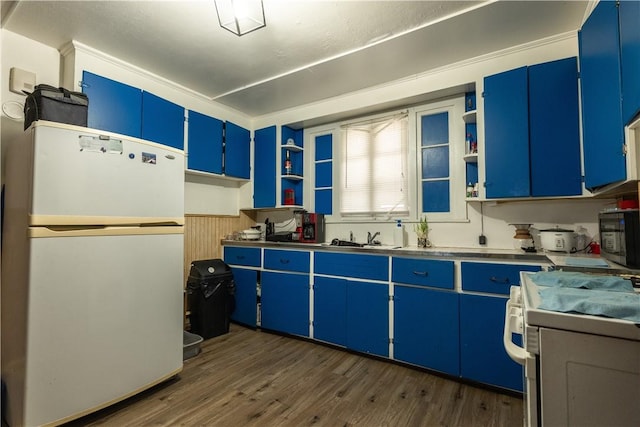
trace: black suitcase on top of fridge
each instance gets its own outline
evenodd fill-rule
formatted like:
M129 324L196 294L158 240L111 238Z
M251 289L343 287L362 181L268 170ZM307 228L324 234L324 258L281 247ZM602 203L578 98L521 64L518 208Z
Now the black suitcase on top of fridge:
M49 85L41 84L35 86L34 91L26 97L24 108L24 127L25 131L33 121L43 120L87 127L88 107L89 101L87 95L80 92L75 92L62 88L57 88Z
M190 319L191 332L199 335L206 339L214 337L228 333L231 314L235 308L235 284L231 268L219 258L210 260L201 260L192 262L187 283L188 304L190 312L189 321Z

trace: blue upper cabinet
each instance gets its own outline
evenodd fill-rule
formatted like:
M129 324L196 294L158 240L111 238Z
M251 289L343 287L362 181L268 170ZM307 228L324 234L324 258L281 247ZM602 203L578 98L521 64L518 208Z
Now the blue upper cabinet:
M229 176L246 179L250 179L250 146L251 140L249 130L228 121L225 124L225 160L224 173Z
M582 193L580 154L578 86L577 58L568 58L527 67L523 67L485 78L485 150L486 198L574 196Z
M223 174L223 121L193 111L189 111L188 126L188 169L192 170L219 174Z
M142 103L142 90L119 82L84 71L83 73L82 90L89 97L88 120L88 127L122 134L139 138L141 137Z
M326 134L315 137L315 212L330 215L332 214L333 180L333 134Z
M449 154L450 150L449 143L449 117L447 112L420 116L421 130L421 160L422 212L450 212L450 185Z
M276 126L271 126L263 129L256 130L254 134L254 206L256 208L276 207Z
M583 136L585 175L585 186L590 189L626 179L626 165L623 149L624 143L621 92L621 72L619 42L618 9L615 2L601 1L587 20L579 33L580 61L583 116Z
M485 134L485 159L486 179L485 184L486 198L524 197L530 195L529 134L528 109L528 75L526 66L484 78Z
M178 105L152 94L148 92L143 92L142 97L142 138L148 140L179 149L184 149L184 108Z
M577 58L574 57L528 67L529 93L530 149L531 181L531 195L535 197L544 196L557 196L578 195L582 193L581 165L580 158L578 76Z
M619 18L621 53L622 79L623 107L623 122L628 123L640 113L640 2L636 1L622 1L619 5Z

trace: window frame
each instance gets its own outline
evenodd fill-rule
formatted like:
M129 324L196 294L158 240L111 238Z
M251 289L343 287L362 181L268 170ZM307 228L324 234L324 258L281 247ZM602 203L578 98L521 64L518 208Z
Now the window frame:
M466 187L466 165L464 161L465 127L462 118L465 111L465 94L461 93L447 99L424 103L418 106L364 116L354 119L316 126L305 130L305 145L308 149L305 156L313 164L315 148L312 142L317 135L333 134L333 192L332 197L333 213L330 217L333 223L369 223L374 222L393 223L397 219L415 221L426 214L430 222L461 222L468 221L467 204L464 196ZM343 151L344 125L390 116L401 113L408 112L407 173L407 186L409 210L408 215L399 215L392 212L385 217L377 216L342 216L339 210L340 202L340 191L342 155ZM448 112L449 124L450 212L422 212L421 141L422 136L421 123L421 115L436 114L440 112ZM309 190L313 191L312 185L315 181L315 169L309 166L306 171L311 171L309 179L305 178ZM314 202L309 205L313 211Z

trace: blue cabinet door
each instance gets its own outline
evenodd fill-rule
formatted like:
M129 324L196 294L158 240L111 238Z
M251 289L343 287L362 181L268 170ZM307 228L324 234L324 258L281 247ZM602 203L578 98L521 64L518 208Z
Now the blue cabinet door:
M184 108L169 101L148 92L143 92L142 97L142 138L151 141L155 142L182 150L184 146Z
M314 253L314 272L317 274L324 274L329 275L385 281L389 279L388 256L350 253L336 253L320 251Z
M623 1L619 3L619 22L620 32L622 79L623 118L622 120L624 124L628 124L640 111L640 18L640 2L636 1Z
M389 293L387 285L368 282L347 281L347 347L354 350L385 357L389 357Z
M579 33L583 126L583 144L585 175L585 186L590 189L626 179L626 165L623 149L624 138L623 131L621 93L621 75L618 12L616 2L602 1L592 12ZM633 26L637 29L637 21Z
M235 309L231 315L231 320L255 328L257 323L257 271L234 267L232 269L235 285Z
M531 196L561 196L580 195L582 191L582 180L580 156L578 79L577 58L573 57L528 67L529 97L531 188Z
M139 138L141 137L142 109L142 90L83 70L82 91L89 97L88 116L88 127L108 131Z
M394 291L394 358L403 361L453 375L459 376L459 337L458 294L454 292L442 291L401 286L395 286Z
M193 170L218 174L222 174L223 149L223 122L215 118L204 115L194 111L189 111L188 128L188 169Z
M286 271L308 273L310 269L310 251L266 249L264 251L264 268L272 270Z
M525 197L530 195L529 133L527 67L522 67L517 69L486 77L484 81L485 127L485 157L486 179L486 198Z
M520 264L501 264L461 261L462 291L468 291L489 293L505 295L509 296L511 286L517 286L520 282L520 271L526 271L535 272L543 270L541 266Z
M261 256L262 250L258 247L244 247L224 246L224 259L227 264L257 267L261 267Z
M507 298L492 296L461 294L460 299L460 375L464 378L512 390L523 391L523 367L514 362L507 354L504 348L503 338L504 315Z
M250 179L250 143L251 139L249 130L241 127L231 122L225 122L225 156L224 171L226 175L239 178Z
M276 207L276 126L271 126L263 129L256 130L254 136L254 208Z
M314 316L313 323L315 339L342 346L347 346L347 280L335 278L315 277L314 290Z
M301 336L309 336L309 275L271 272L263 272L261 284L261 324L263 328Z

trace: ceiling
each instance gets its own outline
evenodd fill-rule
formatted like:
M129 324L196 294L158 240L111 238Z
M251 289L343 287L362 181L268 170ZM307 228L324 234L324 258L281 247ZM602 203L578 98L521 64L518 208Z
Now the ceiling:
M542 38L577 30L592 7L593 1L362 1L264 0L266 27L239 37L219 27L214 1L22 1L18 2L2 1L2 25L5 29L58 49L74 40L149 71L197 92L210 99L255 117L326 99L417 74L448 64Z

